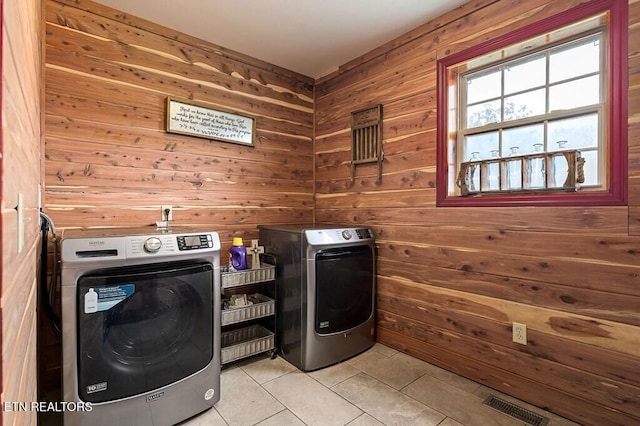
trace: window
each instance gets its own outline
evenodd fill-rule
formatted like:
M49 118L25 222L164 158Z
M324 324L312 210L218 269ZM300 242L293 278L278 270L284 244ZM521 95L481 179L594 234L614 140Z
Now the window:
M438 62L438 206L494 205L613 205L626 203L627 73L626 61L627 51L626 2L596 0L505 36L453 55Z

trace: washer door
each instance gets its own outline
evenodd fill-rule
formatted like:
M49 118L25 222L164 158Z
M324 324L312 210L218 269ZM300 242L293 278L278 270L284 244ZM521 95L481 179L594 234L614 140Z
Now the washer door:
M180 380L204 368L211 362L213 355L213 271L211 263L169 263L95 271L79 278L77 284L78 370L78 388L81 399L94 403L110 401L144 393Z
M374 249L366 245L343 248L339 248L323 250L316 254L315 275L316 300L315 331L319 334L330 334L349 330L365 322L373 315L374 305L375 274L374 267Z

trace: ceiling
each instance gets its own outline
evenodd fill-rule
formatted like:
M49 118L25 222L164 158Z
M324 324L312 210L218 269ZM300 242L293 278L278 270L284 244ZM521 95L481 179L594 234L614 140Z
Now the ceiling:
M340 66L401 35L463 4L469 0L233 0L95 0L96 2L212 43L268 62L313 78L318 78L335 70Z

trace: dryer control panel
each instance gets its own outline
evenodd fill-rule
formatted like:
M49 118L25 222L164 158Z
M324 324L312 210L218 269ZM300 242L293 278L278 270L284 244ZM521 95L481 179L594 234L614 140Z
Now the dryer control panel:
M309 244L314 245L337 244L345 244L363 241L372 240L374 239L373 233L370 228L337 228L335 229L320 229L306 230L305 235Z

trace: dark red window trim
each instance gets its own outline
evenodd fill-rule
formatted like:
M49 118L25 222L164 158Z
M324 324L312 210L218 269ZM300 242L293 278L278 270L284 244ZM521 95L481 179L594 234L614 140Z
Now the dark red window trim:
M437 161L436 184L436 205L441 207L452 206L607 206L627 205L627 185L628 89L628 2L617 0L594 0L494 39L451 55L437 61ZM461 197L448 195L448 163L447 159L448 145L447 119L448 111L448 87L447 68L451 66L562 27L609 10L611 19L609 29L608 52L610 119L608 127L609 155L609 190L601 192L554 193L536 194L531 193L472 196Z
M3 7L3 1L0 0L0 75L3 75L3 48L2 48L4 41L2 35L4 31L3 24L4 20ZM3 186L3 173L4 155L3 132L0 130L0 199L4 200ZM3 353L4 343L4 337L2 333L3 325L3 311L0 307L0 353ZM3 223L3 215L0 215L0 250L3 250L3 240L4 236L2 230L4 228ZM4 125L4 120L2 108L3 89L0 86L0 124ZM0 368L0 393L1 395L4 391L3 385L4 381L2 373L3 368ZM3 280L0 276L0 299L2 295ZM0 410L0 424L3 424L3 410Z

